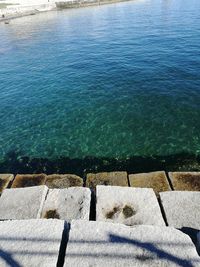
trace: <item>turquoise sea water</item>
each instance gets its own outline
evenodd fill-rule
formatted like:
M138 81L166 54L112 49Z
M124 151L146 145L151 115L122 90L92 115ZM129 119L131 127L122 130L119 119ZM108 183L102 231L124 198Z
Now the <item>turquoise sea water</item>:
M37 157L43 157L53 159L62 156L73 158L82 158L87 156L117 158L125 159L132 156L164 156L187 152L195 155L200 154L200 0L147 0L137 1L108 5L104 6L45 13L34 16L21 18L11 21L9 25L0 24L0 159L4 158L9 151L16 151L20 156Z

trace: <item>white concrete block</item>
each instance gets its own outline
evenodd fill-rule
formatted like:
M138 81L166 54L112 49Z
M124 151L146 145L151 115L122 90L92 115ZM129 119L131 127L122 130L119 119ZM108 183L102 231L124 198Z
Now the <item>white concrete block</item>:
M160 193L160 195L161 201L163 206L167 221L169 226L172 226L177 228L188 227L192 228L199 229L200 225L200 192L184 191L173 191L169 192L164 192Z
M42 209L44 202L46 196L48 191L48 187L46 186L38 186L34 187L18 188L8 189L4 190L1 197L0 202L0 220L13 219L19 219L17 220L23 219L40 218Z
M98 221L106 221L122 223L130 226L143 224L148 225L165 225L160 209L158 202L153 189L145 188L117 187L119 186L97 186L97 196L96 219Z
M91 197L91 193L89 189L88 188L78 187L69 187L71 188L61 189L50 189L48 193L47 198L44 205L42 213L42 218L58 218L66 220L69 222L73 219L78 219L89 220L90 207Z
M117 224L102 222L91 222L73 221L71 225L64 266L99 267L103 267L107 266L112 267L152 267L172 267L176 266L195 267L200 266L200 259L190 238L182 232L171 227L159 226L141 226L129 227L121 224Z
M51 267L55 267L57 263L62 236L64 228L64 220L36 220L22 220L6 221L0 222L0 266L3 267L13 266L14 267Z

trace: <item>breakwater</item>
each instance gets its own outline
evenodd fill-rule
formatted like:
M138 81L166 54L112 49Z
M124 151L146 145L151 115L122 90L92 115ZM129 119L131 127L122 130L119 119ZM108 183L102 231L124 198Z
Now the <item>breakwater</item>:
M41 1L41 2L37 4L37 2L28 4L28 3L21 5L20 3L16 5L9 5L5 8L0 9L0 22L3 21L7 22L11 19L19 18L20 17L32 15L36 15L37 13L50 11L58 9L77 8L91 6L110 4L114 3L130 1L132 0L93 0L89 1L85 0L73 0L71 1Z
M105 262L111 266L186 266L200 266L200 259L198 255L200 238L199 234L200 210L200 172L174 172L166 173L162 171L129 175L125 172L118 172L88 173L85 182L81 177L71 174L57 174L47 175L43 174L25 175L0 174L1 195L0 200L0 236L2 255L0 262L1 266L5 266L9 262L15 262L15 266L93 266L94 262L96 266L105 266ZM11 240L15 248L10 244Z
M0 174L0 192L7 188L17 188L33 186L38 186L45 185L51 188L66 188L76 186L87 187L95 190L96 186L101 185L120 186L124 186L144 188L152 188L157 196L161 192L174 190L179 191L200 191L200 172L172 172L158 171L146 173L139 173L129 174L125 171L117 171L113 172L88 173L85 178L79 176L74 174L53 174L47 175L43 173L41 174L24 174L20 175L6 174Z
M90 1L84 0L86 1L78 0L73 0L71 1L60 1L56 2L56 5L58 9L69 8L78 8L92 6L100 5L109 4L121 2L133 1L131 0L88 0Z
M53 3L46 3L44 4L21 5L13 5L9 6L6 8L0 9L0 22L3 21L7 22L8 21L11 19L17 18L25 16L36 15L37 13L51 11L49 10L54 10L56 9L56 5Z

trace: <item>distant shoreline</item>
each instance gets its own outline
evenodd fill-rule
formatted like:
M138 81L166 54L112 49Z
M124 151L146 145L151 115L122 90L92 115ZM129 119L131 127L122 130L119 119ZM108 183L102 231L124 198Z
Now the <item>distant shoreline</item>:
M10 20L18 18L32 15L36 15L36 14L49 11L56 10L56 5L54 4L41 4L39 5L34 5L30 6L18 5L9 6L8 8L0 9L0 22L5 22L9 23Z
M6 8L0 9L0 22L9 23L10 20L26 16L36 15L36 14L49 11L65 9L83 8L84 7L94 6L110 4L124 2L133 1L131 0L100 0L86 1L76 0L74 1L70 1L66 2L62 1L54 3L49 3L37 5L23 6L25 5L15 5L11 6L10 4L8 8Z
M101 0L87 1L82 1L76 0L78 1L70 1L66 2L62 1L56 3L57 9L62 9L79 8L92 6L96 6L101 5L110 4L124 2L133 1L131 0Z

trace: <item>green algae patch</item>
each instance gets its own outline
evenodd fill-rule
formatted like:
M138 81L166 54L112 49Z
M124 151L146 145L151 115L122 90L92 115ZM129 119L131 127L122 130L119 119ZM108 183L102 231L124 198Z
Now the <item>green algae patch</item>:
M200 172L169 172L169 177L173 186L174 190L185 191L200 191Z
M106 218L108 219L112 219L116 213L120 211L120 207L114 207L113 210L110 211L106 213Z
M77 187L82 187L83 185L83 179L80 177L76 175L72 174L60 174L62 175L56 174L51 174L53 175L48 175L46 181L46 185L50 188L60 188Z
M46 213L44 217L44 218L49 219L60 219L60 217L57 211L58 210L50 210L46 211Z
M128 186L128 181L127 172L123 171L117 171L115 172L107 172L93 173L89 173L87 174L86 185L88 187L95 189L97 185L103 185L122 186Z
M125 218L127 218L131 217L136 214L136 212L131 206L127 205L126 204L122 211Z
M12 188L29 187L35 186L44 185L46 180L46 175L44 174L21 174L23 175L18 175L16 176L12 185Z

